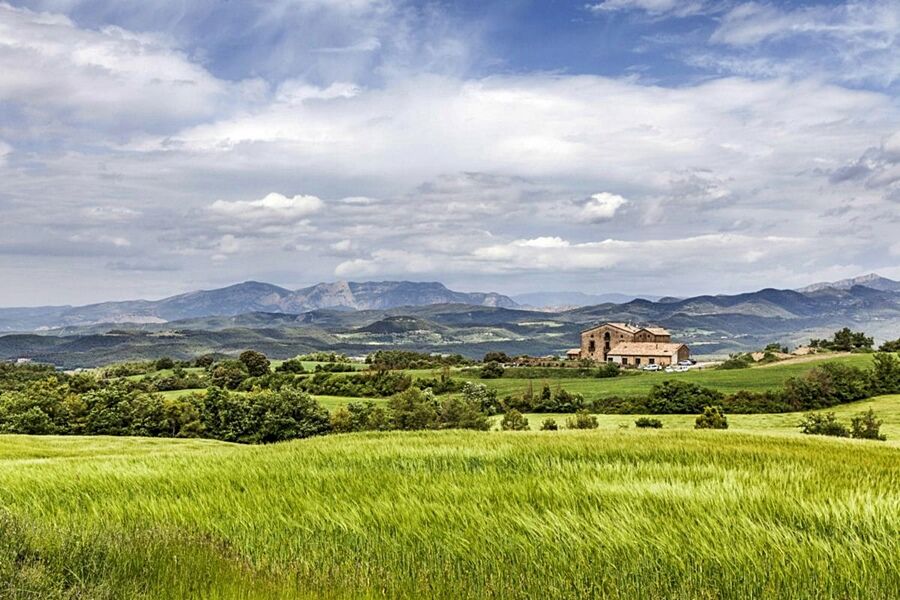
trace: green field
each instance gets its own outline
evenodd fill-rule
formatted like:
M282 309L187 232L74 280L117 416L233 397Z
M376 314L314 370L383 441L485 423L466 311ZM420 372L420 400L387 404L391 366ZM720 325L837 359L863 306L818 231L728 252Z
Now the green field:
M833 412L841 420L848 424L853 416L871 409L883 423L881 430L888 438L888 443L900 446L900 395L878 397L868 400L841 405L828 409L814 412ZM797 425L806 413L779 413L775 414L727 414L730 429L744 432L787 433L799 434ZM694 429L696 415L643 415L595 414L600 429L618 429L626 426L633 428L636 419L643 416L658 418L663 424L664 429ZM569 414L531 413L526 415L533 430L539 430L543 419L553 418L561 428L565 428L566 419L573 416ZM497 416L493 418L497 424L501 417Z
M353 434L263 446L241 446L193 440L0 436L0 598L363 598L386 597L419 598L895 598L900 596L900 488L900 449L895 444L730 431L630 430L499 433L452 432ZM895 407L899 397L877 401Z
M495 379L473 379L497 390L501 396L520 394L526 389L530 381L537 391L545 381L553 387L559 386L572 393L580 393L589 401L606 396L632 397L646 395L654 385L668 379L695 383L727 393L733 393L741 390L758 391L778 389L787 378L801 375L828 359L824 358L820 361L806 362L791 362L742 369L726 370L709 369L693 370L683 373L641 372L610 378L578 378L526 379L506 377ZM866 368L871 364L872 355L862 354L830 359L849 365Z

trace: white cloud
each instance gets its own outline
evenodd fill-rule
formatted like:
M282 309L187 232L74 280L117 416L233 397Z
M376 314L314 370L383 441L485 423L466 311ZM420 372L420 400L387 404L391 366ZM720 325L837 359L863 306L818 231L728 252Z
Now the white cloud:
M604 192L593 194L583 206L581 210L581 219L590 223L596 223L612 219L616 214L619 209L628 203L626 199L619 195Z
M607 12L639 10L655 15L671 14L677 16L687 16L703 12L708 7L708 2L701 0L606 0L597 3L584 5L587 10L596 14Z
M262 225L289 225L303 220L323 207L323 203L317 196L303 195L296 195L290 198L278 193L270 193L261 199L248 201L236 201L230 202L219 199L210 205L209 210L212 214L227 218L235 222L250 223L257 226Z

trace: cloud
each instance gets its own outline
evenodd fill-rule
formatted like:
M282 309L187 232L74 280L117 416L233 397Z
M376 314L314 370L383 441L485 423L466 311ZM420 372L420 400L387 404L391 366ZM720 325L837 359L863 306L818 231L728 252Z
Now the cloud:
M597 3L584 5L586 9L595 14L622 11L643 11L652 15L672 15L682 17L701 13L705 11L709 3L701 0L692 1L688 0L605 0Z
M30 11L0 4L0 70L0 101L23 107L28 112L40 114L45 122L55 122L60 117L84 127L103 127L121 134L130 131L163 131L213 116L218 108L227 102L236 87L212 76L158 36L134 33L117 27L106 27L96 31L81 29L65 16Z
M593 194L583 205L580 212L581 219L586 222L591 223L596 223L612 219L620 208L627 204L628 200L618 195L605 192Z
M323 206L323 202L316 196L304 195L296 195L291 198L278 193L270 193L261 199L248 201L230 201L218 200L211 204L208 210L212 215L226 219L230 222L245 224L251 226L287 226L304 221L308 216L320 210Z

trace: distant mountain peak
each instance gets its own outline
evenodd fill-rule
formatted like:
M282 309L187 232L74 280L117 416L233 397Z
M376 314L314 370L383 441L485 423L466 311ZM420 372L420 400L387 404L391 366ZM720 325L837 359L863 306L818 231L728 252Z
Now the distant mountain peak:
M900 282L883 277L875 272L860 276L831 282L820 282L795 290L801 293L811 293L820 291L827 289L848 290L856 286L862 286L881 291L900 291Z

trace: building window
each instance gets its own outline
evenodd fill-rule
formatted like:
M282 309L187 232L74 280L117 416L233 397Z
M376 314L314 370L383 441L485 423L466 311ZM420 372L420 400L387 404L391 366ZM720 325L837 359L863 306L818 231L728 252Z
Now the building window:
M589 342L588 351L590 353L594 353L596 349L596 345L594 340L590 340Z
M649 358L648 361L649 364L655 364L655 358Z
M641 364L641 358L637 357L635 360L635 365L638 366Z
M627 365L628 363L628 361L627 357L623 357L622 360L622 365Z

